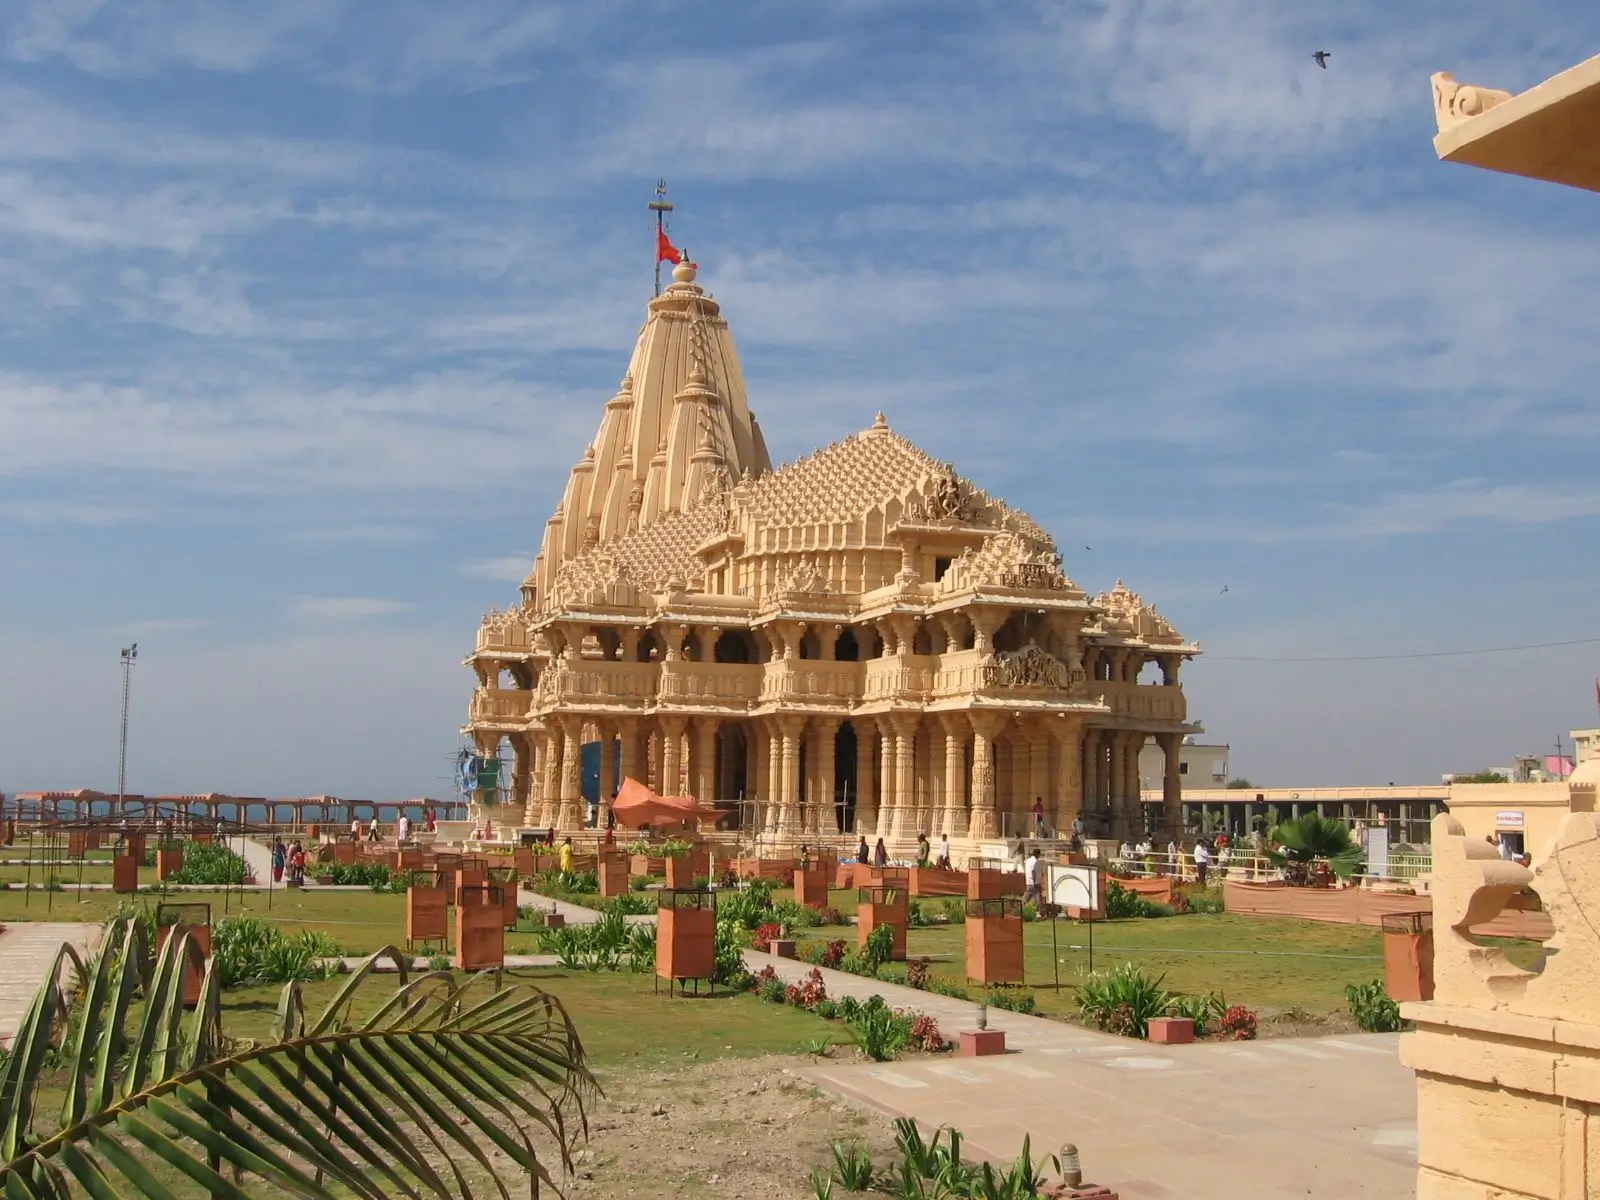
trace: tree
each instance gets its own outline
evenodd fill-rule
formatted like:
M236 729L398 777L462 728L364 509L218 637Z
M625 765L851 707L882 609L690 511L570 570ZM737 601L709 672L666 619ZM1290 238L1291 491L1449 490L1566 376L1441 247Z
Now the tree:
M1509 782L1507 776L1499 771L1487 770L1468 775L1451 775L1450 783L1475 784L1501 784Z
M221 1030L220 977L189 936L180 932L153 957L138 918L113 921L97 954L87 966L64 946L26 1014L0 1074L0 1185L6 1197L86 1195L94 1198L281 1195L308 1197L473 1196L472 1185L509 1197L500 1179L509 1158L536 1186L553 1180L532 1140L537 1130L570 1170L572 1144L586 1129L585 1102L596 1090L575 1028L559 1000L538 988L518 986L472 995L480 976L459 984L447 971L407 978L408 958L390 946L358 966L315 1021L306 1022L300 983L285 984L270 1040L229 1042ZM355 1017L356 1001L384 958L399 967L399 986L367 1016ZM185 966L205 964L198 1005L186 1016L182 998ZM38 1110L44 1092L64 1088L65 1102L55 1122ZM70 959L77 975L71 1004L57 982ZM263 1185L255 1194L241 1188L247 1178Z
M1252 790L1256 789L1256 785L1248 779L1243 777L1230 780L1225 786L1226 789L1239 790Z
M1350 829L1343 822L1311 812L1276 825L1271 829L1265 854L1270 862L1284 869L1286 882L1304 887L1312 882L1315 863L1326 860L1332 873L1342 879L1354 874L1362 863L1362 851L1353 839Z

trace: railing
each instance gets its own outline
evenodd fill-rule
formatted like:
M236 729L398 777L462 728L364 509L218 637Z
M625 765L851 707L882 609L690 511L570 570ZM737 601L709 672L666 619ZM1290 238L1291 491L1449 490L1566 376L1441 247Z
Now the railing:
M481 625L477 632L476 646L478 651L506 651L525 652L531 649L531 641L528 629L525 623L519 620L512 620L503 624Z
M786 699L852 699L861 694L863 671L859 664L847 663L813 664L808 660L798 667L782 662L767 665L759 694L763 701Z
M1179 722L1186 720L1186 703L1182 691L1175 687L1092 681L1088 684L1091 696L1097 694L1116 716Z
M532 690L489 688L477 688L474 693L469 704L469 719L474 721L489 720L521 720L529 716L536 693Z
M1108 862L1110 869L1118 873L1136 878L1153 878L1167 876L1186 881L1197 878L1191 849L1180 849L1175 856L1165 851L1129 856L1114 855ZM1219 854L1214 854L1208 869L1209 879L1227 878L1254 882L1275 880L1282 877L1282 869L1264 856L1249 852L1236 853L1229 850L1225 859ZM1432 872L1432 858L1430 854L1390 854L1387 869L1377 875L1362 869L1351 877L1358 881L1410 883Z
M980 690L983 685L982 662L985 656L976 649L968 649L948 653L940 656L938 668L934 675L931 689L934 697L939 698L955 695L968 694Z
M900 697L911 699L925 699L932 686L934 673L932 668L921 664L932 661L931 656L892 656L867 660L864 671L863 694L868 701L889 699Z
M736 664L679 660L660 664L659 698L678 702L704 700L725 703L743 703L754 700L761 694L763 667L759 664Z
M580 660L581 666L569 667L563 659L541 676L538 692L539 704L546 705L571 700L630 700L651 698L657 693L657 675L661 668L660 664L613 662L601 660Z

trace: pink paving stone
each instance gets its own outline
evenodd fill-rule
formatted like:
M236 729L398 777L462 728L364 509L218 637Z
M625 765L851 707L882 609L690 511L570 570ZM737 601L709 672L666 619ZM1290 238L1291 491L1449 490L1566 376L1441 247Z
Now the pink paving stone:
M1155 1017L1148 1021L1148 1040L1152 1043L1173 1045L1192 1044L1194 1040L1194 1024L1192 1019L1179 1017Z

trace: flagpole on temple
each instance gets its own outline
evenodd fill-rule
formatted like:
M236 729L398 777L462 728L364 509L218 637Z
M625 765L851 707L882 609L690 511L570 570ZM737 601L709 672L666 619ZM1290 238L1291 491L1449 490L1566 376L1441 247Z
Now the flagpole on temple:
M655 199L649 202L648 208L655 213L657 234L656 245L657 249L654 271L654 293L659 297L661 290L660 266L661 260L660 248L663 243L665 233L664 222L665 214L674 210L674 205L666 199L667 184L664 178L658 178L655 188Z

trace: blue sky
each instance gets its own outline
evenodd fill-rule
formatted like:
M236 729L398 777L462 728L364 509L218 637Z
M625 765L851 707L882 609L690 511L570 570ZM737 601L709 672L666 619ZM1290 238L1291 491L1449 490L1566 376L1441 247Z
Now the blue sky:
M1242 661L1499 646L1596 636L1600 338L1600 199L1435 161L1429 72L1518 92L1600 47L1600 14L1570 3L1038 3L354 3L284 0L268 5L12 0L0 13L0 790L115 785L119 646L137 638L129 789L366 796L443 793L471 678L460 665L481 611L506 601L623 368L650 289L649 188L665 174L678 207L673 226L729 315L773 455L787 459L867 425L880 407L904 434L1036 517L1057 536L1074 579L1096 591L1123 577L1211 652L1187 673L1192 709L1255 781L1287 785L1427 780L1553 746L1556 733L1591 723L1600 645L1462 658L1336 664Z

